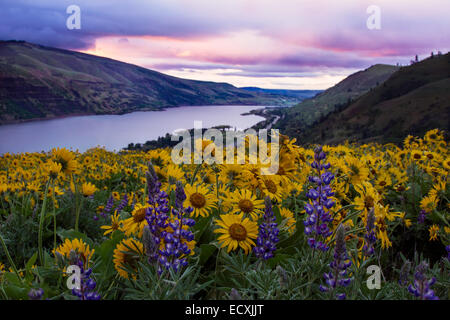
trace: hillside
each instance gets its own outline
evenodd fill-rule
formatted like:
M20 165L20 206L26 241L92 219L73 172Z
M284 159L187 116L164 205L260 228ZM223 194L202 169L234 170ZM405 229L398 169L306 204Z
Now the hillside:
M366 142L373 141L399 143L407 134L422 135L429 129L438 128L449 131L450 97L450 53L444 55L431 57L418 63L402 68L394 74L386 81L341 110L333 113L316 124L310 129L303 132L301 139L308 142L333 143L338 143L345 140Z
M281 129L288 135L298 137L301 131L323 117L362 95L371 89L384 82L395 72L400 68L398 67L389 65L377 64L365 70L357 72L349 76L334 86L330 88L310 99L305 100L290 108L285 109L280 121L274 126Z
M306 99L311 98L324 91L322 90L298 90L276 89L267 89L256 87L242 87L239 89L243 89L248 91L264 93L294 97L298 98L302 100Z
M226 83L219 83L181 79L133 65L110 59L67 50L52 48L20 41L0 41L0 124L42 118L51 118L61 116L80 114L117 114L140 110L156 110L166 107L186 105L215 105L236 104L279 105L294 104L300 100L296 98L243 90Z

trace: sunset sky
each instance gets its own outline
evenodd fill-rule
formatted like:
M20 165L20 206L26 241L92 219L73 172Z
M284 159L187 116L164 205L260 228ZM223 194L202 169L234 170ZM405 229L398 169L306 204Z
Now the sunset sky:
M421 59L439 50L446 54L450 49L450 0L347 0L343 1L301 0L159 0L134 1L60 0L56 1L38 0L0 0L0 40L16 39L103 56L138 65L172 75L191 79L227 82L237 86L257 86L265 88L304 89L325 89L335 84L348 75L377 63L407 64L417 53ZM81 30L68 30L66 26L66 8L73 3L81 8ZM366 25L369 15L365 10L371 5L377 5L381 10L381 30L369 30Z

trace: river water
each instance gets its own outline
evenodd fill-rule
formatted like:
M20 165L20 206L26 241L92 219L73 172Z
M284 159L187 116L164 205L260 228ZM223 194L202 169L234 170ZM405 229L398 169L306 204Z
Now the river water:
M103 115L81 116L0 126L0 154L7 153L48 151L55 147L62 147L83 152L88 149L96 146L100 146L112 151L117 151L125 147L130 143L144 143L179 129L189 129L194 127L194 121L201 121L204 128L221 125L227 125L240 129L246 129L263 120L261 116L251 115L242 116L242 114L255 109L264 108L261 106L191 106L187 107L170 108L164 111L135 112L122 115Z

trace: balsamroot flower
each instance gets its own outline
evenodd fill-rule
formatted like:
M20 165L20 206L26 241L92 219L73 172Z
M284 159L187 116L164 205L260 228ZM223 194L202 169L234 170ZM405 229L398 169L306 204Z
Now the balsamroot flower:
M414 277L414 285L410 284L408 288L409 292L413 294L416 297L422 300L439 300L439 297L435 296L434 292L430 287L435 283L436 279L435 276L429 280L427 279L426 274L428 268L428 264L423 260L416 269Z
M335 177L332 173L327 171L330 167L330 163L322 163L326 158L326 154L322 151L322 147L319 146L314 149L315 154L314 156L315 160L311 163L311 167L316 171L317 176L310 176L308 180L318 186L317 188L313 188L308 191L307 196L311 201L304 206L308 218L304 221L305 229L305 233L308 237L308 245L313 249L318 249L326 252L329 248L325 243L325 239L332 234L327 224L333 221L333 219L329 212L329 211L335 204L331 197L335 194L334 193L329 185Z
M263 218L263 222L259 226L259 230L258 237L256 241L256 247L252 248L257 257L266 260L273 257L276 249L276 244L279 240L278 236L279 230L273 213L271 200L268 195L265 199L265 212Z
M347 269L352 264L347 253L345 241L345 232L344 228L341 224L338 228L336 235L336 243L334 253L334 260L329 264L331 271L324 274L324 276L327 286L320 286L320 290L323 292L331 291L333 294L335 289L339 286L346 287L351 282L351 278L347 277ZM346 297L345 293L336 293L336 298L340 300L345 299Z
M83 183L82 186L82 192L83 196L87 197L91 197L96 191L98 191L97 187L93 184L89 182L87 183Z

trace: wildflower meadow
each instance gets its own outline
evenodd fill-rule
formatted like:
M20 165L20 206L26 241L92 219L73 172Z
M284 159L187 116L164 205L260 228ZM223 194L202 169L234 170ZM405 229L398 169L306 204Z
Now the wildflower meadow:
M0 299L66 300L187 299L199 300L222 299L353 299L449 299L450 259L449 189L450 155L444 132L432 130L422 137L405 136L403 144L343 144L335 146L304 145L286 136L280 135L278 174L261 175L261 164L173 164L170 149L112 152L96 147L83 153L60 148L40 153L3 154L0 159ZM215 142L202 140L203 148Z

